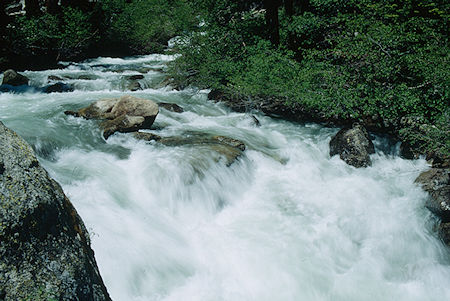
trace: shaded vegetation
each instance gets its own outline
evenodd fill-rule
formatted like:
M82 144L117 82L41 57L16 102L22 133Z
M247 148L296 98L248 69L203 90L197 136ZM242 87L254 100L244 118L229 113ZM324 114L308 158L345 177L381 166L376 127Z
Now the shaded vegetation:
M218 89L246 100L262 97L273 97L285 100L287 106L301 106L328 120L360 121L382 131L389 131L425 152L449 154L449 57L448 36L450 4L446 1L411 0L407 1L327 0L293 1L291 12L280 0L277 5L279 20L278 26L279 42L273 39L273 24L267 21L268 6L265 1L240 1L196 0L195 5L204 9L202 14L205 24L199 31L189 36L190 43L179 47L183 55L172 67L172 73L179 83Z

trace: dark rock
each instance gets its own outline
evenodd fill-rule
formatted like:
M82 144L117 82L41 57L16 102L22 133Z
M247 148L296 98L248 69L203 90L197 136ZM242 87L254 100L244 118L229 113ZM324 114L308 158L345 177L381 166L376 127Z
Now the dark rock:
M345 161L348 164L358 168L361 167L366 167L371 165L371 161L369 155L375 153L374 146L369 137L367 130L360 125L356 124L350 129L342 129L330 140L330 157L339 154L341 159Z
M260 121L255 117L257 116L251 115L254 125L258 127L262 125L261 124Z
M421 153L417 152L417 148L414 147L410 144L406 142L402 142L400 145L400 155L402 158L411 160L419 158L420 154Z
M46 93L59 93L70 92L74 91L73 86L65 83L59 82L58 83L52 84L47 86L43 88L43 92Z
M163 108L169 111L179 113L183 113L184 111L184 109L178 105L174 103L170 103L160 102L158 104L160 108Z
M3 78L2 85L8 85L15 86L28 85L29 81L27 77L22 75L11 69L7 70L3 73Z
M63 114L72 116L76 117L80 117L79 113L75 111L67 110L63 112L65 113Z
M98 78L96 75L90 74L82 74L80 75L68 75L64 76L65 78L73 80L94 80Z
M63 81L63 78L62 78L58 76L53 75L49 75L47 78L48 81Z
M127 86L127 89L131 91L135 91L142 90L142 88L139 82L135 81L130 82Z
M140 140L149 141L156 141L161 140L161 137L157 135L152 133L142 132L137 132L133 133L133 135L136 139Z
M442 240L446 245L450 246L450 222L446 222L448 223L442 223L440 224L438 229L439 235Z
M450 222L450 179L449 172L450 174L450 169L440 168L431 168L431 169L422 173L416 178L415 182L420 184L423 190L429 193L429 197L426 204L427 208L434 213L439 217L445 222Z
M0 177L0 300L10 301L21 300L111 300L102 280L91 248L89 235L80 217L58 183L51 179L38 162L30 146L14 132L8 129L0 121L0 158L2 169Z
M318 113L307 109L300 104L295 102L288 103L287 99L283 98L267 97L261 97L255 96L251 98L249 97L244 97L239 94L227 93L220 90L213 89L208 95L208 99L218 102L224 103L229 108L237 112L249 112L256 110L264 113L269 116L277 118L281 117L288 120L303 121L301 122L310 121L323 122L328 121L332 124L331 119L327 119L318 115Z
M144 79L144 76L141 74L136 74L138 75L134 75L126 76L126 79L133 81L138 80Z

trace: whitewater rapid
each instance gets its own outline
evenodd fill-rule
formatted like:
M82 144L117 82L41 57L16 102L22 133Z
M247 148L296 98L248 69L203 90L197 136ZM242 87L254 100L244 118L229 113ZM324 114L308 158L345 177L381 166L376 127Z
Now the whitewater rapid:
M450 258L448 249L438 240L434 231L435 219L423 206L427 195L412 181L428 166L424 160L407 161L398 157L396 147L380 136L375 139L377 153L371 156L373 163L369 168L357 169L347 165L336 156L330 159L328 142L338 129L311 124L301 125L256 114L262 126L255 126L252 115L232 112L223 106L207 101L207 91L192 89L178 91L164 85L166 63L175 58L167 55L150 55L130 58L100 58L80 63L65 62L63 69L24 73L36 87L46 85L48 75L73 78L64 81L75 86L75 92L44 94L31 91L20 93L0 93L0 120L23 137L33 146L42 164L61 185L88 227L100 272L113 300L209 300L213 301L264 300L406 300L450 300ZM98 127L98 122L64 115L64 110L76 110L101 98L118 97L127 94L156 101L176 103L184 108L184 114L160 110L152 132L161 136L177 136L189 131L221 135L243 141L248 146L243 156L230 166L214 159L209 151L195 146L167 146L135 140L128 134L115 134L105 142ZM140 83L144 91L126 92L126 75L144 74Z

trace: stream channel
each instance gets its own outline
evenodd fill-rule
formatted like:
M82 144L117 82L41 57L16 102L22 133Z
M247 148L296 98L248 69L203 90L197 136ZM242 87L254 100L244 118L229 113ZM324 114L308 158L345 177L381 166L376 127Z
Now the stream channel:
M41 163L62 186L87 226L100 271L113 300L209 300L214 301L265 300L269 301L288 300L392 300L399 301L450 300L450 253L434 233L435 218L424 206L426 195L413 181L428 166L424 160L403 160L398 155L398 147L383 137L375 137L376 154L372 155L372 167L357 169L347 165L337 156L330 158L328 142L338 129L312 124L298 124L254 113L262 125L257 127L251 114L237 113L207 100L207 91L190 88L182 91L163 85L165 65L175 57L167 55L148 55L128 58L99 58L80 63L65 63L64 69L24 72L34 86L46 86L49 75L58 76L74 87L74 92L46 94L30 89L14 93L0 93L0 120L27 140L34 148ZM97 121L64 115L64 111L80 109L101 98L119 97L127 94L160 102L176 103L185 109L182 114L161 109L150 132L163 136L182 136L192 132L225 136L243 141L248 148L230 167L212 150L201 145L166 146L153 142L138 141L129 134L117 133L104 141ZM145 77L139 81L144 90L127 92L127 76L141 74Z

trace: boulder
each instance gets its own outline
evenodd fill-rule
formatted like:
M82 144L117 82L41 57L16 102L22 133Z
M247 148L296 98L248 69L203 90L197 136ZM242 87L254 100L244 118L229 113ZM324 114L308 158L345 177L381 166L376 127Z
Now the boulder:
M77 112L77 116L82 117L88 119L111 119L111 115L110 113L114 105L116 105L119 100L120 99L114 98L109 98L107 99L101 99L93 103L87 107L81 109Z
M140 129L150 129L155 119L159 112L159 108L157 104L151 100L143 99L127 95L126 95L116 99L102 99L95 102L85 108L80 109L78 112L70 111L65 111L65 115L72 115L78 117L83 117L87 119L106 119L109 120L104 122L100 125L104 130L104 137L107 138L115 132L129 132L136 131Z
M43 88L43 92L46 93L57 93L70 92L74 91L72 85L60 82L57 82L57 83L49 85Z
M416 178L415 182L420 184L423 190L429 193L429 197L427 200L426 207L435 214L442 219L443 222L450 222L450 169L446 168L432 168L422 173Z
M219 157L224 158L227 166L232 164L242 155L246 148L245 144L242 141L223 136L213 136L208 134L193 132L186 132L183 136L161 137L151 133L135 133L133 135L136 139L148 141L156 141L166 146L170 146L174 147L179 146L183 146L202 147L212 151L219 155Z
M369 154L375 153L374 146L369 137L367 130L359 124L354 124L352 128L342 129L330 140L330 157L339 154L341 159L343 160L348 164L358 168L361 167L366 167L371 165L371 160Z
M7 128L0 121L0 299L5 301L22 300L111 300L100 275L90 244L89 235L82 220L58 183L54 181L40 165L29 145L15 133Z
M179 113L183 113L184 111L184 109L178 105L174 103L170 103L160 102L158 104L160 108L163 108L169 111Z
M11 69L7 70L3 73L3 78L2 85L8 85L15 86L28 85L29 81L29 80L26 76L22 75Z
M107 120L101 123L101 127L103 130L103 138L107 139L116 132L120 132L124 133L129 132L133 132L139 130L145 122L145 118L141 116L135 116L123 115L111 120Z

